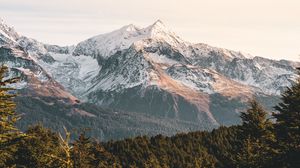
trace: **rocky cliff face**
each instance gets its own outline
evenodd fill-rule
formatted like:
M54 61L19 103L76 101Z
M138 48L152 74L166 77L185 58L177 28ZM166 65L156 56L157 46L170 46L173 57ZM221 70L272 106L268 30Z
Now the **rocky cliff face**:
M0 27L1 62L13 67L14 75L23 75L22 82L17 87L32 97L48 97L55 98L49 100L64 100L66 104L77 105L81 101L108 108L118 109L138 116L138 120L150 120L152 124L156 119L160 122L169 124L160 124L170 133L192 129L211 129L221 125L231 125L239 122L239 112L245 108L245 102L250 98L255 97L264 103L272 106L281 92L295 80L295 68L300 63L283 60L277 61L220 48L213 47L205 44L194 44L184 41L164 25L160 20L145 28L129 25L113 32L93 37L74 46L64 47L44 44L32 39L18 35L13 29L3 23ZM89 111L77 110L77 114L93 118L98 115ZM128 128L141 121L130 120L127 124ZM74 115L74 110L67 112ZM149 128L145 127L142 133Z

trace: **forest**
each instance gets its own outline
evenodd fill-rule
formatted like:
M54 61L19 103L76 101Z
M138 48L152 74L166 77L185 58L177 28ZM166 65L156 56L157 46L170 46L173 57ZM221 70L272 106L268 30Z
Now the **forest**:
M270 113L258 102L254 99L249 101L247 110L240 113L242 121L240 125L227 127L223 126L212 131L202 131L186 133L179 133L171 137L159 135L153 137L143 136L115 141L101 142L94 138L87 135L88 130L84 130L74 139L68 129L61 133L49 129L40 124L28 126L27 131L20 131L16 125L18 121L23 119L15 112L16 104L14 100L16 96L14 88L8 88L9 84L18 82L18 78L5 79L5 75L8 71L8 67L2 66L0 69L0 167L7 168L117 168L126 167L130 168L224 168L296 168L300 167L300 68L298 68L298 78L281 96L281 101L274 108L274 112Z

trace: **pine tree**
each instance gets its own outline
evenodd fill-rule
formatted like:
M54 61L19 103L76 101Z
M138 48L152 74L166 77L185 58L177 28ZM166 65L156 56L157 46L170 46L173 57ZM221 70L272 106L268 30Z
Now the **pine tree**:
M273 114L276 120L275 128L277 137L279 142L279 147L281 151L281 159L280 163L287 163L283 166L288 167L300 167L300 78L298 77L297 81L282 94L281 102L274 108L279 112ZM298 75L300 76L300 72L300 68L298 68Z
M252 100L248 103L250 104L250 108L245 112L241 112L242 125L241 129L242 133L246 138L249 136L253 139L267 139L271 140L275 138L273 133L272 132L273 125L271 121L267 118L267 113L261 105L255 100Z
M51 158L49 162L50 163L55 162L59 162L60 168L73 168L73 161L71 155L72 147L70 144L70 140L71 134L64 126L65 135L65 139L60 133L58 135L59 139L59 145L62 152L57 155L53 154L44 154L48 157Z
M119 168L121 167L118 160L116 158L113 154L109 152L98 142L97 141L94 145L92 149L92 150L93 155L94 153L95 159L92 164L94 167L105 168Z
M59 132L60 143L61 147L63 150L64 151L62 156L58 157L52 156L62 162L62 167L67 168L72 168L73 166L73 162L71 157L71 153L72 147L70 144L71 133L64 127L65 134L65 138L64 139L60 133Z
M41 125L36 125L34 126L30 126L26 132L26 137L21 139L18 143L17 147L17 151L14 153L15 163L18 167L41 167L45 168L60 167L62 166L62 162L51 156L62 156L63 150L60 145L60 141L58 133L55 132L49 129L45 128Z
M5 79L5 76L8 71L8 67L4 66L1 66L0 69L0 167L7 163L7 159L11 158L11 154L15 149L14 145L17 139L21 137L20 131L16 128L15 124L19 118L16 113L15 111L16 105L13 100L16 95L10 92L14 92L13 88L8 87L9 84L13 84L17 82L19 78L13 78Z
M13 98L17 95L13 94L9 93L9 92L13 92L15 89L6 86L9 84L17 83L18 79L19 78L4 79L7 72L8 72L8 68L4 66L3 66L1 67L0 68L0 144L4 144L8 142L15 137L18 132L18 130L15 126L16 121L19 119L15 112L16 105L13 100Z
M276 155L277 151L273 147L275 140L275 135L274 135L272 122L267 119L267 113L257 101L253 100L250 103L250 108L245 112L241 113L242 122L242 126L240 127L241 133L241 140L242 138L241 148L237 156L236 167L257 168L270 167L272 158Z
M92 143L90 138L85 136L85 133L81 133L79 136L79 138L71 145L73 146L72 151L72 159L74 163L74 167L83 167L87 168L94 167L92 164L94 160L97 160L92 152L93 143Z

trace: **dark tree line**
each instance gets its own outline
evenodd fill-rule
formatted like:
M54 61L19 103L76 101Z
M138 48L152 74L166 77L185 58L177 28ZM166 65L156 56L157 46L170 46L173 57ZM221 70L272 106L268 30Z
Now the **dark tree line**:
M266 110L255 100L250 101L248 110L241 113L241 117L242 121L241 125L226 127L221 127L210 132L204 131L178 134L174 136L170 137L159 135L152 137L143 136L119 141L111 141L103 143L99 142L95 139L88 137L83 131L74 141L70 140L70 134L66 129L63 137L61 134L45 128L41 125L29 126L26 132L22 133L14 126L19 117L15 114L15 106L13 99L15 95L10 92L14 90L7 85L17 81L17 78L5 80L4 76L7 71L7 67L1 67L0 73L0 167L15 167L28 168L43 167L72 168L104 168L109 167L114 168L125 167L132 168L136 167L155 168L211 168L215 167L220 168L296 168L300 167L300 78L282 94L281 102L275 107L276 111L270 119Z

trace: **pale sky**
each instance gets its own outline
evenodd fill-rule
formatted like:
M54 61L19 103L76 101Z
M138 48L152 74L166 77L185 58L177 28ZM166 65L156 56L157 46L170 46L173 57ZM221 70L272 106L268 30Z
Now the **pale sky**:
M206 43L210 45L249 53L255 56L262 56L274 59L287 59L300 61L300 0L148 0L46 0L0 0L0 17L4 19L8 24L14 26L19 33L46 43L62 45L72 45L96 35L106 33L132 23L143 27L151 24L160 19L172 30L185 40L196 43Z

